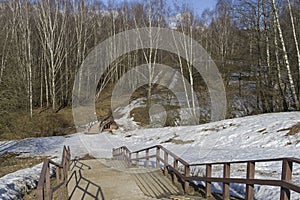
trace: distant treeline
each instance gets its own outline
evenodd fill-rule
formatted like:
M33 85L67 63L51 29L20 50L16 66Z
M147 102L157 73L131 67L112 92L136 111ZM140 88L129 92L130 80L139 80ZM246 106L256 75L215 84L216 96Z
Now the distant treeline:
M30 117L35 108L49 108L55 111L72 104L72 90L75 75L86 55L100 42L120 32L140 27L157 27L168 28L182 32L199 42L210 54L219 68L228 87L233 74L240 73L253 74L252 79L256 84L255 92L257 112L269 112L295 110L300 110L300 54L299 50L300 32L300 0L218 0L214 10L206 10L200 15L192 12L189 7L175 2L171 5L164 0L129 1L127 2L109 1L108 5L96 0L87 1L83 0L8 0L0 3L0 116L9 116L12 112L27 111ZM198 82L197 75L193 74L192 67L175 55L151 49L132 52L117 59L111 66L99 84L99 91L109 83L114 83L133 66L153 61L175 66L182 69L186 78L196 86ZM0 126L7 126L9 118L0 117ZM114 43L110 51L114 52Z

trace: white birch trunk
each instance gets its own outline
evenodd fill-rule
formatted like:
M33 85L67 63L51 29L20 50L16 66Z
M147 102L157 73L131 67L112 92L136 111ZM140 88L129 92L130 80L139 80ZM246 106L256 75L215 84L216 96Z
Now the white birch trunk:
M275 0L272 0L272 5L275 18L277 28L280 40L282 45L282 49L284 54L284 60L285 62L288 75L288 78L293 99L297 109L300 109L299 101L297 95L295 86L294 81L292 75L292 74L288 57L286 49L285 41L284 40L282 31L281 26L279 20L278 13Z
M291 6L290 0L287 0L288 2L289 11L291 20L291 24L292 28L293 36L295 44L297 56L298 62L298 69L299 77L297 78L300 78L300 53L298 41L296 31L294 20L293 14ZM300 109L300 105L299 104L300 102L298 102L297 109ZM300 99L300 92L299 94L298 93ZM300 87L300 85L297 86ZM299 81L300 83L300 80L298 80Z

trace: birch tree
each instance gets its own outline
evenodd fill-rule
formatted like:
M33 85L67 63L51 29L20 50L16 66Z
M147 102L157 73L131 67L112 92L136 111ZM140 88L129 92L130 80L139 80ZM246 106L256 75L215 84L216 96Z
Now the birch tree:
M30 14L31 12L31 8L30 4L27 0L23 1L23 2L19 0L18 3L18 8L19 8L21 12L20 27L20 32L22 40L20 41L21 43L22 48L20 49L23 51L19 54L23 54L23 56L22 56L24 60L22 63L26 70L27 78L27 89L29 104L30 115L32 118L33 112L33 94L32 65L32 50L31 43L32 33L30 24L31 18Z
M163 8L163 4L162 0L148 0L145 9L147 14L142 19L143 24L141 25L149 28L150 47L151 46L155 48L146 49L142 49L143 58L144 58L147 64L148 68L148 74L149 80L148 78L147 98L147 102L150 107L151 103L152 85L152 84L154 77L153 71L153 67L151 66L156 63L158 47L158 40L154 40L156 39L152 37L152 30L151 28L156 27L158 31L157 35L158 33L159 35L159 29L161 28L162 18L163 13L162 12ZM137 28L142 24L138 22L142 20L137 18L137 15L135 15L133 20L134 20L135 27ZM142 39L139 36L138 41L138 42L143 43ZM141 14L143 13L138 13Z
M288 4L289 11L291 23L292 33L293 31L293 37L295 45L297 57L298 68L298 72L299 74L298 79L299 79L300 79L300 53L298 40L295 26L293 13L290 1L291 0L287 0ZM298 90L299 94L298 94L299 96L299 100L300 98L300 89ZM299 110L300 108L299 102L298 101L298 105L297 106ZM300 85L297 86L300 87ZM299 80L297 81L300 81L300 80Z
M286 45L284 40L282 31L279 19L278 12L275 0L272 0L272 6L275 19L276 28L277 28L280 40L282 46L283 56L285 63L288 76L289 83L292 95L293 100L297 109L299 110L300 108L299 100L297 95L295 86L291 70L290 65L290 64L286 48Z
M277 31L276 22L275 16L273 16L274 20L273 26L274 34L274 43L275 51L274 49L275 56L276 70L278 86L280 96L280 100L282 103L283 110L286 111L288 110L288 106L287 104L286 97L284 89L284 83L282 77L280 62L279 55L279 51L278 40L277 35L278 35Z
M52 110L55 111L57 102L56 103L57 85L57 76L61 67L63 63L64 59L66 53L64 47L64 41L66 21L66 1L61 2L55 1L45 0L38 3L36 10L37 18L37 25L42 46L43 50L45 53L45 57L49 71L50 86L51 92L52 106Z

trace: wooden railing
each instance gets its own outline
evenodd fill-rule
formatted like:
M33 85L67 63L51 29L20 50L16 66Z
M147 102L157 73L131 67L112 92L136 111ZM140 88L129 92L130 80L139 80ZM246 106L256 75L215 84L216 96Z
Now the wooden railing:
M254 185L263 185L280 187L280 200L289 200L291 197L291 191L293 191L299 195L300 195L300 183L296 184L292 177L294 164L300 164L300 159L292 158L283 158L259 160L254 160L230 162L204 163L198 164L190 164L167 149L160 145L156 145L151 147L132 152L125 146L113 150L113 157L117 159L123 159L127 161L129 165L133 165L140 166L140 162L143 161L142 165L146 167L150 167L150 165L158 168L162 167L165 175L170 173L174 182L180 180L183 184L184 191L187 192L189 189L190 182L195 181L203 181L205 184L205 189L206 199L212 195L212 182L218 182L223 183L223 192L222 190L223 199L230 199L230 184L233 183L246 184L246 191L245 199L250 200L254 200ZM276 180L268 179L256 179L255 176L256 171L254 166L258 163L268 164L266 163L281 162L281 173L280 171L281 178ZM234 164L245 165L246 168L245 173L245 178L231 178L231 166L236 165ZM216 177L212 176L213 172L213 167L215 167L220 165L223 170L223 177Z
M55 162L49 159L45 159L43 165L42 169L38 183L37 190L37 199L40 200L51 200L53 196L54 192L60 190L57 195L58 195L57 199L64 199L64 198L66 194L66 188L67 174L69 169L71 156L69 147L64 146L63 148L62 159L61 164ZM50 180L51 176L50 169L51 171L51 165L55 166L56 181L55 185L51 184Z

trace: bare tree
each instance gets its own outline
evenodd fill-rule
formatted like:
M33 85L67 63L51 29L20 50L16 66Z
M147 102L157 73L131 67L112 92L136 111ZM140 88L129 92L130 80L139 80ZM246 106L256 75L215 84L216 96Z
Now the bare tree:
M282 77L280 62L279 55L279 50L277 34L276 20L274 15L273 31L274 29L274 38L275 56L275 60L277 73L277 79L279 92L280 96L280 100L282 103L283 110L286 111L288 110L288 106L287 103L284 89L284 85Z
M26 0L24 2L18 1L18 6L21 11L20 34L21 32L22 36L22 41L21 39L22 45L22 49L24 56L24 63L25 67L27 70L27 81L28 83L27 90L29 102L30 115L32 118L33 112L33 93L32 66L32 50L31 43L32 33L30 24L31 16L30 17L31 9L30 2Z
M284 55L284 59L288 75L288 78L292 95L293 100L297 109L299 110L300 108L299 100L297 95L295 86L291 70L287 52L286 47L285 41L284 40L282 31L279 19L278 12L275 0L272 0L272 6L275 19L275 23L278 31L279 36L282 46L282 50Z
M287 0L288 4L289 11L291 23L292 33L293 31L293 36L295 44L296 51L298 64L298 74L299 74L298 78L300 78L300 54L299 45L297 37L296 29L295 27L294 18L291 5L290 0ZM298 103L298 109L300 108L299 101ZM300 97L300 91L299 93L299 99ZM298 86L299 88L300 86L300 85ZM298 81L300 81L299 79Z
M37 25L42 46L45 53L45 57L47 64L49 68L49 73L52 103L52 110L54 111L56 107L56 99L57 85L56 81L59 71L62 66L66 52L64 48L64 41L66 21L66 1L61 2L55 1L46 0L44 1L38 2L38 6L36 7L37 21Z

